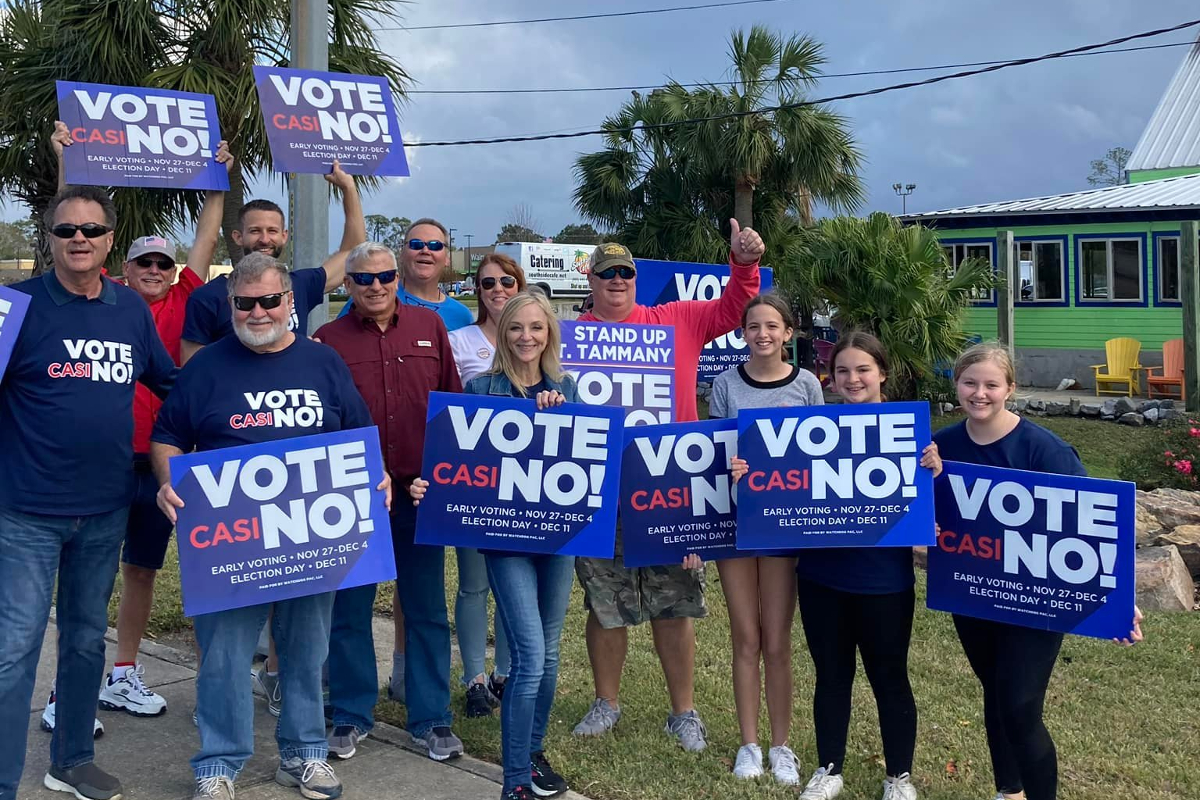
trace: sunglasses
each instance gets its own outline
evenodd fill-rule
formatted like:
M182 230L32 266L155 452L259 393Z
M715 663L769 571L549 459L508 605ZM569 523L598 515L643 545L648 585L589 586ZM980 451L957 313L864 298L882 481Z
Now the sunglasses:
M610 280L619 275L622 279L627 280L633 279L636 275L636 269L628 266L615 266L597 271L593 271L593 275L599 279L604 280Z
M113 228L97 223L85 223L81 225L68 224L64 223L55 225L51 228L51 232L55 237L63 239L72 239L78 231L82 233L86 238L91 239L100 237L114 230Z
M368 287L372 285L377 277L381 285L387 285L392 283L396 280L397 274L397 270L386 270L378 273L357 272L347 273L347 276L356 284L363 287Z
M281 303L283 298L291 292L284 292L276 293L253 297L249 296L233 296L232 300L235 308L240 311L247 312L252 311L256 304L265 310L269 310L277 308Z
M478 282L483 290L492 290L498 281L503 288L513 288L517 282L513 276L505 275L498 278L493 276L485 277Z
M432 252L438 252L445 248L445 243L439 240L423 240L414 238L409 240L407 244L408 249L415 251L419 251L427 248Z
M144 269L148 269L152 267L157 266L160 271L167 271L175 268L176 265L172 262L167 260L154 259L143 257L139 257L133 261L137 266Z

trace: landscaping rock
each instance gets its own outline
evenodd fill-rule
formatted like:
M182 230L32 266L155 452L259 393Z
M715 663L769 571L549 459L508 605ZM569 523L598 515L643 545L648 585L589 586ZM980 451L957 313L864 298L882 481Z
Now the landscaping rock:
M1047 416L1061 416L1067 413L1069 406L1063 403L1055 401L1047 401L1045 405L1045 412Z
M1175 546L1193 578L1200 578L1200 525L1183 525L1172 531L1157 537L1153 543L1157 546Z
M1082 401L1077 398L1072 398L1069 402L1069 414L1072 416L1079 416L1082 404Z
M1129 412L1121 415L1118 419L1119 423L1131 426L1138 427L1143 426L1145 422L1145 419L1142 414L1135 412Z
M1027 410L1029 401L1024 398L1019 398L1012 402L1012 410L1018 413L1024 412Z
M1139 410L1144 414L1148 410L1161 408L1161 400L1147 400L1140 405Z
M1149 508L1143 505L1140 495L1145 494L1140 491L1135 513L1135 546L1139 548L1151 545L1159 536L1171 531L1163 526Z
M1102 404L1098 402L1081 402L1079 409L1080 416L1089 417L1100 417L1102 409Z
M1146 408L1142 413L1147 423L1152 424L1156 424L1159 420L1162 412L1157 408Z
M943 413L949 413L953 412L956 408L955 404L948 402L943 402L941 405L941 409Z
M1027 405L1027 409L1030 413L1041 414L1045 412L1047 402L1039 398L1033 398L1028 400Z
M1135 571L1136 591L1136 602L1142 611L1191 611L1193 604L1195 587L1190 573L1175 545L1163 547L1148 547L1137 550Z
M1126 414L1138 411L1138 405L1131 399L1127 397L1121 397L1115 401L1114 407L1116 416L1120 417Z
M1103 401L1101 408L1101 418L1109 420L1115 419L1116 415L1116 401L1111 399Z
M912 548L913 550L913 561L916 568L923 570L927 570L928 562L928 548L924 546L916 546Z
M1200 525L1200 493L1174 489L1157 489L1151 492L1137 491L1137 504L1140 520L1143 510L1156 520L1162 534L1182 526Z
M1179 420L1183 418L1184 412L1180 410L1172 408L1164 408L1160 410L1160 421L1167 422Z
M1165 409L1175 409L1175 401L1172 399L1164 399L1159 401L1160 403L1160 408Z

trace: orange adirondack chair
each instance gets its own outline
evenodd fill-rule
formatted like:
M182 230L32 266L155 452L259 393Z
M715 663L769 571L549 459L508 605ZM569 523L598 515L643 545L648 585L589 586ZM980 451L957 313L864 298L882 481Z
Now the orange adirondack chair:
M1138 373L1142 368L1139 363L1140 341L1130 338L1117 338L1106 341L1105 345L1107 364L1091 365L1094 371L1097 397L1102 393L1135 396L1139 387ZM1126 384L1126 390L1113 390L1106 387L1113 384Z
M1159 396L1184 400L1184 351L1182 338L1163 342L1163 367L1146 367L1147 395L1154 398L1156 391ZM1165 391L1171 387L1178 387L1178 394L1172 391ZM1160 375L1153 374L1155 370L1162 370Z

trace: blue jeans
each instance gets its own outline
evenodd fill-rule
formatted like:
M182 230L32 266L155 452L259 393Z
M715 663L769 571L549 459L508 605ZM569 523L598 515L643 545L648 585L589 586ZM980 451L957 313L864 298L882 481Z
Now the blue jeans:
M14 800L24 764L29 715L37 668L57 574L58 588L56 611L58 638L56 726L51 738L51 763L66 770L94 760L93 727L100 684L104 675L107 605L112 592L129 509L120 510L80 517L55 517L0 509L0 731L11 737L0 762L0 800Z
M419 740L432 728L451 725L450 696L450 633L445 595L444 564L444 546L414 545L415 523L415 508L408 502L399 501L391 516L393 546L398 570L396 589L405 619L405 685L408 731Z
M497 614L508 637L511 653L511 669L501 706L503 787L505 793L520 785L530 786L530 754L541 750L556 689L559 661L559 643L574 576L574 557L552 555L486 555L485 559L490 583L496 600Z
M202 655L196 680L200 749L190 762L197 780L220 775L234 780L254 751L254 706L249 668L261 630L271 610L272 632L278 656L282 708L275 734L281 758L324 759L327 755L321 684L322 666L326 659L334 595L333 591L305 597L201 615L194 619L194 631Z
M455 620L456 632L464 668L462 682L464 686L469 686L475 677L486 672L485 658L486 654L488 578L483 555L476 548L456 547L459 586L455 604ZM494 673L501 678L509 675L510 661L507 638L504 634L503 627L497 620L495 627Z
M328 670L329 701L332 711L330 715L335 726L352 725L364 734L374 728L373 712L379 693L372 625L373 606L377 591L376 583L337 591L334 602L329 643Z

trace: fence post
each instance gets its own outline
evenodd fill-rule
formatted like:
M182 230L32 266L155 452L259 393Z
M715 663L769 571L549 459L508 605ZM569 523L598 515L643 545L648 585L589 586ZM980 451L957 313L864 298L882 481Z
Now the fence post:
M1011 230L997 231L997 271L1004 284L997 289L997 335L999 342L1007 348L1011 355L1015 355L1014 320L1014 292L1019 290L1019 282L1015 280L1014 269L1014 236Z

